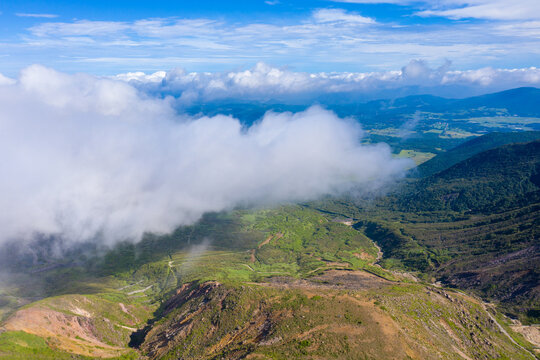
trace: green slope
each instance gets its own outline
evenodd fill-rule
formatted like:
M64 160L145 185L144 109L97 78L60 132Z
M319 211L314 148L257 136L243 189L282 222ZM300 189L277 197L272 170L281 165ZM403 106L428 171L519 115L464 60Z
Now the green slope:
M531 359L530 347L519 345L503 333L485 307L475 299L453 292L419 284L394 283L375 278L360 288L348 288L346 277L337 275L316 278L300 283L284 279L277 283L265 283L234 286L211 282L187 284L162 307L163 314L141 337L139 347L143 353L153 359L394 359L427 359L498 358Z
M288 206L275 209L251 211L239 210L226 214L211 214L195 226L182 228L170 235L150 237L138 245L120 244L99 261L89 259L72 278L75 268L50 268L34 275L53 285L48 294L55 292L65 295L51 297L23 306L2 324L7 331L0 335L0 356L17 359L20 354L35 354L35 358L50 359L67 357L70 352L74 358L109 356L124 358L188 359L291 358L399 358L430 359L434 353L444 359L457 359L463 354L472 358L530 358L531 345L509 329L509 335L502 333L492 315L475 298L422 283L415 283L407 276L387 271L375 265L378 250L365 235L330 214L325 214L305 206ZM504 327L507 320L498 319ZM137 349L128 348L128 342Z
M489 133L480 137L470 140L444 153L437 154L437 156L418 166L416 176L429 176L446 169L476 154L504 145L515 143L525 143L540 139L540 132L536 131L526 131L524 132L517 132L503 133L497 132Z
M539 176L540 166L540 141L535 141L525 144L517 144L504 146L477 154L441 172L421 180L405 195L400 195L398 202L402 210L411 211L429 211L442 210L467 211L488 213L501 211L532 203L540 200L540 180Z
M389 196L368 203L342 199L313 203L313 207L338 216L355 218L357 222L355 227L372 239L382 248L385 255L381 263L385 267L416 271L418 276L428 281L442 280L446 285L469 290L483 297L499 303L506 312L526 322L540 323L540 249L539 244L540 230L540 140L528 143L507 145L477 154L443 171L426 178L409 182Z
M540 234L540 140L528 143L507 145L477 154L439 173L409 184L398 193L383 199L355 215L360 221L356 227L380 245L385 255L383 265L417 271L426 279L431 277L456 287L473 291L480 295L499 302L508 312L525 321L538 322L540 306L540 249L538 241Z

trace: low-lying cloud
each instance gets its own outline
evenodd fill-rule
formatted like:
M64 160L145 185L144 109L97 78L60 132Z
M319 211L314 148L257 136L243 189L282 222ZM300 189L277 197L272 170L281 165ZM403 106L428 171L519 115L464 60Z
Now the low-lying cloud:
M118 240L137 239L145 232L168 232L178 225L194 223L204 212L226 210L241 205L264 204L312 199L325 194L338 194L349 190L372 191L402 175L408 161L392 158L390 149L384 144L368 146L358 144L363 132L359 125L318 107L312 107L301 113L268 113L250 128L244 128L238 120L227 116L193 118L176 114L170 97L157 98L146 95L127 82L84 75L67 75L38 65L23 70L17 81L0 77L0 194L0 241L30 239L38 234L54 235L70 241L100 240L111 243Z
M148 93L170 95L178 99L180 104L187 105L194 103L221 100L303 103L310 101L330 102L359 101L426 93L449 97L464 97L499 91L522 86L540 86L540 69L534 67L518 69L496 69L491 67L465 71L451 70L451 65L449 61L437 68L431 68L423 60L413 60L399 70L364 73L341 72L337 73L316 73L296 72L283 68L276 68L260 62L250 70L211 73L205 72L187 72L183 69L175 69L168 72L162 71L150 74L140 72L120 74L115 79L126 81L143 91Z

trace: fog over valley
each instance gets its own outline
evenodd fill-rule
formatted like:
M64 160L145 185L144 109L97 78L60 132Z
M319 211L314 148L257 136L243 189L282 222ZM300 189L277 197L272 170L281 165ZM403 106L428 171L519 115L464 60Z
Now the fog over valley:
M97 240L110 243L122 240L137 240L145 231L162 233L171 231L175 226L194 223L204 212L228 210L240 205L246 206L310 200L326 194L339 194L353 190L360 192L373 191L403 176L409 160L392 158L390 148L384 144L361 145L362 130L359 124L349 119L342 119L317 105L299 113L268 113L248 129L242 126L238 120L225 115L193 117L176 113L172 106L173 98L160 99L146 95L125 82L81 74L68 75L40 66L33 66L23 70L19 79L0 85L0 146L3 160L0 164L1 184L0 206L7 209L0 217L0 241L28 239L37 234L59 236L69 241Z

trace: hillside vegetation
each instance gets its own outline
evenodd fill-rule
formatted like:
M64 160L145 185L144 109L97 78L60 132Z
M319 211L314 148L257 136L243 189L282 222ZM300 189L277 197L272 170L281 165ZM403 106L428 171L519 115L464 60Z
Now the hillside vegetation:
M500 304L504 311L526 322L536 323L540 321L540 250L538 241L540 234L540 184L538 180L540 165L540 141L534 141L529 143L507 145L479 153L440 172L422 179L410 181L392 195L376 201L358 204L345 200L314 203L313 207L339 215L354 218L357 222L355 227L378 244L384 252L383 266L417 272L419 276L429 281L441 281L446 285L469 290Z
M522 132L506 133L493 132L473 139L459 145L419 165L414 175L422 177L429 176L446 169L476 154L504 145L515 143L525 143L540 139L540 131L526 131Z
M76 358L90 357L171 359L270 358L386 358L391 357L425 359L436 353L443 359L508 357L518 359L531 357L532 346L520 335L507 328L506 321L473 297L421 283L401 273L390 272L374 264L379 257L378 250L368 237L346 224L349 220L301 206L289 206L271 210L239 210L226 214L209 214L196 226L181 228L171 235L150 237L135 245L120 244L101 260L97 258L38 273L52 283L64 284L51 288L65 294L30 303L10 316L3 324L5 332L0 335L0 352L3 358L16 359L33 354L42 359L62 359L73 353ZM75 285L76 295L68 293L70 283ZM11 295L24 294L23 288Z
M532 338L516 333L505 313L527 324L540 322L540 247L538 241L540 225L540 141L521 143L522 139L537 138L532 131L521 136L499 134L483 136L450 150L432 150L441 158L426 167L439 170L418 180L410 178L388 195L376 199L326 198L316 202L265 209L238 209L222 213L209 213L194 225L180 227L170 234L147 234L138 243L122 242L109 249L86 243L68 250L59 258L56 253L62 241L54 238L37 239L29 256L18 243L2 251L1 267L4 274L0 291L0 357L8 359L81 359L100 358L123 359L428 359L523 359L540 358Z
M477 213L495 213L540 201L540 140L524 144L513 144L500 147L477 154L442 171L421 180L404 194L400 194L398 200L401 210L408 211L439 211L443 210L464 211L469 211Z

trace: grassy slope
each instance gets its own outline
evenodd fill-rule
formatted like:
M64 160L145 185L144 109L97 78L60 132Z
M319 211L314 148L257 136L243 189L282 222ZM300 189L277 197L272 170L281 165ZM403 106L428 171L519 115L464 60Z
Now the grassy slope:
M370 267L378 252L372 242L348 226L334 222L314 211L296 205L273 210L247 211L208 215L196 226L180 229L171 235L157 237L149 236L138 244L120 244L104 256L91 259L86 262L35 273L33 277L21 275L17 278L22 284L14 285L10 295L28 297L38 295L31 287L47 288L44 300L29 304L10 317L5 325L9 332L22 330L44 337L51 348L53 358L68 350L81 355L111 356L123 353L129 340L130 328L140 328L159 303L169 296L171 291L186 281L212 279L233 283L259 281L269 276L279 275L297 277L319 273L323 268L346 267L353 269ZM4 355L17 356L11 342L0 349ZM41 318L52 316L56 321L43 323L31 320L33 316ZM74 321L82 323L83 330L72 331ZM129 313L122 311L120 302Z
M501 302L506 311L528 322L540 322L540 263L538 241L540 222L540 216L538 171L540 167L540 141L524 144L507 145L478 154L439 173L407 186L409 192L386 198L359 210L349 201L329 201L312 206L359 220L356 227L381 246L385 255L382 265L419 272L428 281L431 277L442 280L453 286L469 289L492 300Z
M426 350L418 342L438 351L446 358L452 358L454 350L449 347L449 331L442 325L433 325L433 314L426 317L407 313L412 305L398 305L403 301L435 301L450 314L449 323L456 323L460 311L469 311L469 305L456 307L452 301L441 300L439 295L428 295L429 286L394 283L374 276L382 285L374 287L368 282L365 289L347 287L345 280L324 279L326 269L366 269L394 281L400 277L372 265L378 251L366 236L348 226L335 221L333 217L305 207L291 206L272 210L240 211L208 217L195 227L180 229L173 235L148 239L138 248L139 258L133 259L133 248L124 243L102 262L86 264L94 273L85 277L79 275L76 282L78 295L68 295L68 286L56 287L63 295L30 304L18 312L31 311L35 314L42 314L43 308L64 319L54 338L43 333L44 325L28 341L21 339L30 336L13 329L0 335L0 354L16 359L20 354L36 353L43 359L63 358L68 350L80 355L138 357L136 353L127 349L128 331L124 327L142 328L147 319L153 329L140 349L145 353L152 354L151 342L173 331L179 316L187 316L191 327L182 333L184 337L168 343L168 350L160 355L182 354L185 358L201 358L203 351L233 357L245 354L267 358L306 357L312 356L351 358L380 356L394 353L415 358L428 358ZM467 332L474 322L472 317L457 325L452 334L461 338L460 351L474 356L474 351L486 352L493 351L515 358L525 357L524 352L492 328L485 327L475 340ZM204 295L178 301L175 289L184 284L194 287L205 281L219 281L219 286ZM47 276L59 283L66 274L66 269L52 269ZM482 346L476 350L475 341L485 341L495 345L494 351ZM251 324L258 305L262 323ZM73 321L84 325L85 332L73 331ZM85 312L92 313L94 320L104 316L108 321L88 320ZM401 331L414 325L414 331L402 336ZM240 332L245 334L233 340L228 334ZM381 339L396 339L392 348ZM197 310L201 301L208 304L201 313ZM170 312L164 312L165 304L172 304ZM144 253L161 253L160 259ZM303 278L312 278L306 288ZM208 337L209 326L217 328ZM126 307L129 314L123 311L119 303ZM104 344L95 344L94 337ZM138 259L147 257L146 263Z
M540 201L540 141L534 141L529 143L506 145L477 154L436 174L420 180L407 193L399 195L397 201L401 209L407 211L427 211L446 210L463 211L468 210L478 213L494 213L506 210Z
M473 291L494 301L499 301L505 310L524 321L539 322L537 312L540 302L540 289L539 285L540 269L539 249L537 244L540 213L540 206L533 205L499 214L466 216L454 221L432 221L407 213L386 213L382 211L376 211L366 214L364 219L358 224L359 229L372 238L381 246L385 255L381 265L392 268L403 268L409 271L420 271L419 275L430 281L437 279L456 287ZM455 214L456 218L461 214Z
M536 140L540 138L540 132L536 131L527 131L529 132L502 133L494 132L475 138L464 143L421 164L417 169L417 175L424 176L429 176L446 169L481 152L486 151L504 145L515 143L524 143Z
M530 358L530 354L515 344L501 332L481 304L466 296L416 284L393 283L380 280L380 284L359 290L324 288L316 283L300 286L263 286L255 284L237 286L223 285L214 282L187 285L163 308L167 313L154 324L141 345L141 350L152 358L175 359L219 359L226 358L299 359L328 358L351 359L386 359L391 358L426 359L430 358L460 359L466 356L473 358ZM334 285L330 279L325 285Z

